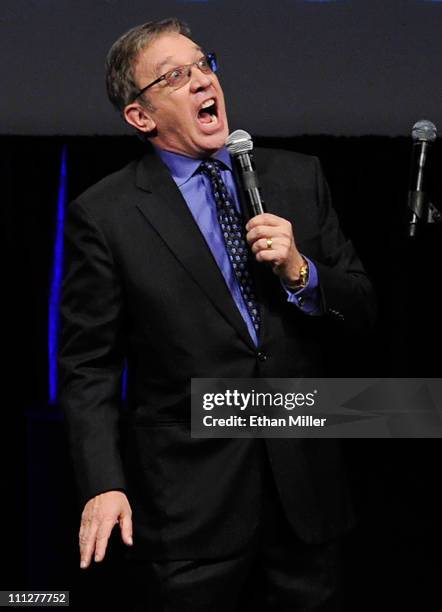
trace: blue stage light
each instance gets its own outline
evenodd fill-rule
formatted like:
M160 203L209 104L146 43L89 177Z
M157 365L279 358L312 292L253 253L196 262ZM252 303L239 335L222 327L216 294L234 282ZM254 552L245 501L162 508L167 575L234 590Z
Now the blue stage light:
M52 272L52 278L50 287L49 300L48 341L49 379L49 404L55 404L57 400L57 381L58 383L57 370L58 337L59 327L59 311L63 266L63 239L65 212L67 197L67 145L63 145L61 151L60 171L57 202L55 235L54 252Z

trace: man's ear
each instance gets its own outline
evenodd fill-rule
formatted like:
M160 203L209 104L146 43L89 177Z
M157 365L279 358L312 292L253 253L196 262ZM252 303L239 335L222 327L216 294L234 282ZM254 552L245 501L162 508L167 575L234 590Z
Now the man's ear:
M138 130L142 132L148 133L154 130L156 126L156 123L152 117L151 113L147 109L141 105L137 103L133 103L128 105L124 108L123 115L127 122Z

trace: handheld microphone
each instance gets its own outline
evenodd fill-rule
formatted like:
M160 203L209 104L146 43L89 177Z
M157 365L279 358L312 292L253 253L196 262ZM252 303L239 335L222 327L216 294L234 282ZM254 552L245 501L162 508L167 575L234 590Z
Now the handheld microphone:
M426 220L428 213L428 203L426 189L426 176L425 169L427 162L429 150L437 135L437 130L435 125L431 122L427 120L421 120L414 125L412 131L412 138L414 142L412 152L410 170L410 179L408 195L408 207L411 211L411 218L408 225L408 237L415 237L417 232L417 226L420 220Z
M226 142L226 147L233 158L238 172L245 197L249 216L253 217L266 211L263 199L261 195L258 177L255 168L252 151L253 149L253 142L250 134L243 130L236 130L229 135Z

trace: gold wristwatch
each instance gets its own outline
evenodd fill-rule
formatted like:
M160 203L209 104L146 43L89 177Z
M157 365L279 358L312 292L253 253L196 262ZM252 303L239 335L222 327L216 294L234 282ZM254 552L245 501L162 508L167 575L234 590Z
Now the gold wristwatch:
M299 271L299 278L294 282L287 285L290 290L295 291L299 290L303 288L307 285L309 278L309 266L307 260L301 254L302 260L303 258L303 263Z

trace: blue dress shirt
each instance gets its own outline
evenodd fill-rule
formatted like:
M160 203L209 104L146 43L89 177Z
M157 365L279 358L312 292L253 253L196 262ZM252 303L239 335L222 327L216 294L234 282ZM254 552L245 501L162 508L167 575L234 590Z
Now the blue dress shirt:
M169 169L174 180L181 192L193 217L204 237L210 250L218 265L235 302L247 326L249 333L257 346L258 338L245 304L227 252L217 216L216 206L212 193L210 179L204 173L198 172L201 160L155 148L156 152ZM312 262L306 258L309 266L309 281L305 288L292 292L282 284L286 292L288 301L294 304L307 314L321 314L320 296L318 282L318 276L316 268ZM213 157L221 162L221 175L224 182L238 211L241 212L236 186L233 175L231 158L225 146L217 152Z

